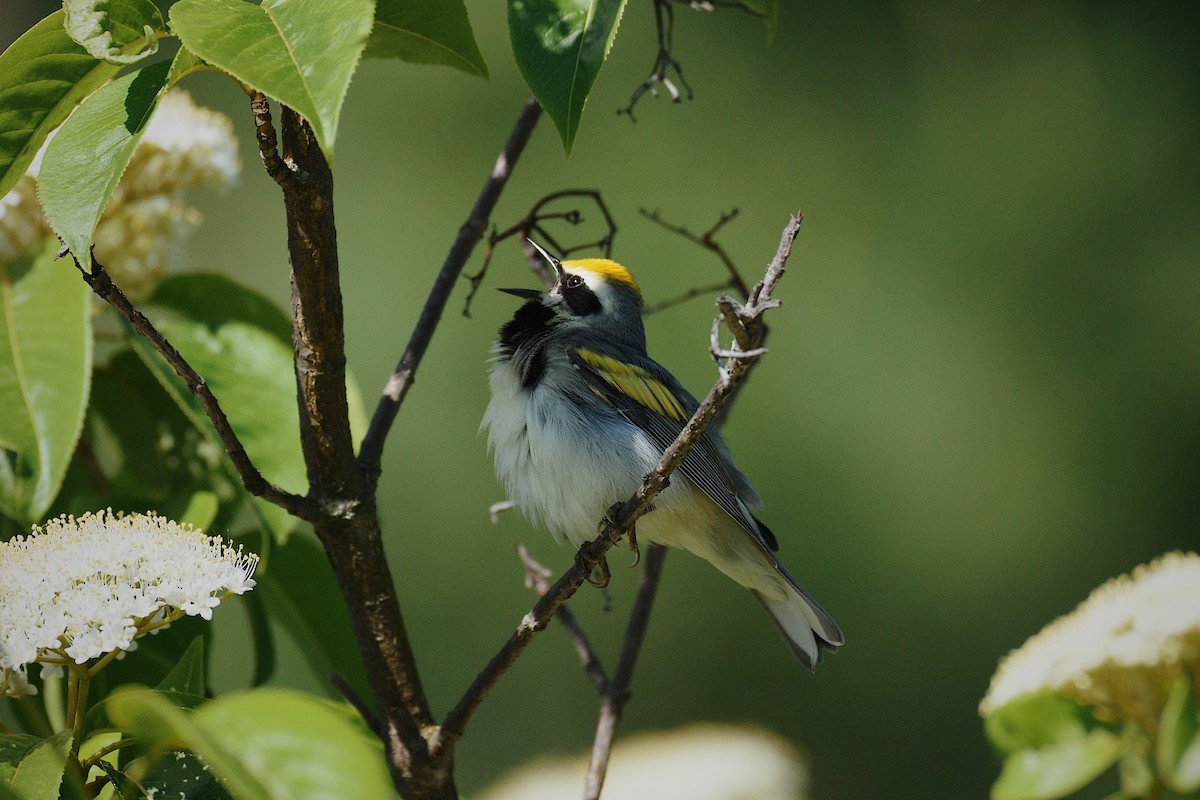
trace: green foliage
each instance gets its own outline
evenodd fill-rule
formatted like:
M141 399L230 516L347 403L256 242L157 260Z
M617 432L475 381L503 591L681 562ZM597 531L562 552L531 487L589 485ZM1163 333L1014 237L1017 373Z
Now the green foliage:
M166 34L161 13L155 4L149 0L64 0L65 19L64 27L69 36L95 58L119 65L135 63L158 52L158 38Z
M1162 794L1164 788L1179 795L1194 795L1200 788L1200 714L1190 678L1185 672L1172 683L1155 730L1144 730L1131 722L1119 733L1097 722L1088 706L1058 694L1044 693L1018 699L997 710L986 720L986 733L993 744L1004 756L1004 766L992 790L992 800L1053 800L1077 792L1118 763L1122 797L1135 798Z
M0 263L0 409L0 512L25 524L41 519L57 495L80 432L88 395L92 357L89 291L72 268L55 260L55 243L49 242L40 250L5 266Z
M63 731L44 740L28 750L17 766L9 784L10 790L23 800L58 800L67 756L72 737L69 731Z
M1072 699L1049 693L1042 693L1014 701L995 711L986 723L986 731L993 744L1005 757L1002 771L992 789L992 800L1049 800L1063 797L1085 786L1116 763L1126 750L1127 740L1095 720L1088 707Z
M309 536L295 536L273 553L269 570L262 574L256 591L270 603L273 621L284 629L298 644L314 675L325 676L338 673L362 696L368 696L369 689L353 635L349 616L329 565L319 544Z
M512 48L518 66L528 85L554 123L569 154L576 136L585 103L612 46L625 5L625 0L508 0L508 19Z
M374 25L363 54L364 58L396 58L413 63L443 65L486 78L489 72L476 43L463 0L377 0Z
M1200 715L1191 678L1185 674L1178 677L1172 685L1160 719L1155 756L1158 770L1167 786L1180 793L1194 793L1200 790Z
M246 450L263 475L289 491L305 492L307 477L298 439L299 418L295 400L295 383L289 325L281 313L260 296L225 279L207 275L179 275L165 282L160 292L170 313L157 321L159 329L206 380ZM199 432L216 448L223 447L204 412L181 379L146 342L134 336L131 345ZM275 505L253 497L252 505L266 529L280 542L293 529L297 521ZM158 292L150 303L157 304Z
M64 12L58 11L44 19L24 34L0 55L0 197L8 192L25 171L51 131L60 125L81 99L94 91L117 72L117 65L96 60L67 35L63 27Z
M257 689L212 700L188 715L160 695L143 690L120 693L109 699L110 715L128 729L136 731L144 743L182 743L211 767L240 800L303 800L329 797L392 798L393 791L379 743L343 708L289 690Z
M332 161L338 124L345 95L372 26L374 7L371 0L331 0L319 3L290 3L268 0L257 6L240 0L182 0L171 8L172 26L185 45L205 61L292 108L308 120L326 156Z
M160 62L125 75L99 90L65 122L47 149L39 177L39 194L49 223L85 269L90 268L92 235L147 125L167 82L170 63Z

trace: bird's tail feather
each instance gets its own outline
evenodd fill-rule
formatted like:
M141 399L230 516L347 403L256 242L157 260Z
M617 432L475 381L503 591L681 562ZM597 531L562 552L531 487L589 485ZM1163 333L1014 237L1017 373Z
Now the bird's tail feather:
M806 669L813 670L820 661L825 651L834 652L844 643L844 635L832 617L793 579L788 581L787 590L783 599L768 597L757 591L752 592L770 616L794 655Z

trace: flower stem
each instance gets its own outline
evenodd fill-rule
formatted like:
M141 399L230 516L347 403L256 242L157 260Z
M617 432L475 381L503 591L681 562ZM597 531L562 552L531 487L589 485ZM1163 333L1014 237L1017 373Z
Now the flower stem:
M86 668L72 664L69 670L68 721L72 731L72 739L69 754L69 760L77 762L81 745L91 676L91 672Z

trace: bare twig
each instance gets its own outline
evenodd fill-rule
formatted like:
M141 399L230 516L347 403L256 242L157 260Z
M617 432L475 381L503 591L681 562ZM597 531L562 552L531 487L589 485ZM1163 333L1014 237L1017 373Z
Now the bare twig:
M600 248L606 257L610 257L617 228L615 221L598 190L570 189L551 193L538 200L523 218L502 232L493 231L489 237L483 263L478 273L467 277L470 287L462 313L469 318L471 305L488 272L497 245L514 236L518 237L532 269L548 287L554 280L554 275L542 257L528 243L528 239L535 238L565 258L572 253L587 249ZM560 219L576 227L586 220L578 207L563 211L549 211L545 208L568 198L579 198L592 202L605 220L605 231L598 239L569 246L563 245L545 226L546 222Z
M657 86L661 84L675 104L681 102L684 91L688 100L693 99L693 93L683 76L682 65L673 57L673 42L674 10L669 0L654 0L658 43L658 49L654 65L647 79L634 90L626 107L619 109L616 113L628 115L635 122L634 108L646 91L655 97L659 96ZM675 78L683 89L676 87L669 74L670 70L674 72Z
M654 545L649 548L644 564L638 591L627 627L617 669L611 681L604 687L601 708L585 783L584 800L598 800L604 781L617 727L624 708L631 695L630 688L634 668L643 642L668 549L659 545Z
M609 679L587 635L567 604L562 604L554 617L567 630L585 673L600 692L604 693L609 685ZM549 579L552 575L551 571L531 556L523 544L518 546L518 555L526 569L526 588L531 588L540 596L545 594L550 588Z
M729 276L726 282L717 286L715 291L726 288L736 290L739 295L744 298L749 296L749 288L733 260L715 237L723 227L738 216L739 211L735 208L721 214L718 220L708 230L701 234L696 234L685 226L673 224L667 221L656 211L650 211L644 208L638 210L644 217L671 232L681 236L716 255L724 266ZM647 308L645 313L651 313L662 310L697 296L704 292L694 289L676 297Z
M246 490L275 504L297 517L311 520L315 513L314 504L307 498L287 492L264 478L252 462L207 383L139 309L134 306L93 255L91 272L85 270L75 256L71 254L76 267L93 292L110 305L127 320L134 330L155 349L183 380L189 391L198 401L213 425ZM69 252L64 249L59 255L64 256Z
M373 491L378 482L384 443L404 398L412 384L415 374L432 338L453 288L474 248L483 236L492 212L508 179L543 112L536 99L530 96L526 101L518 119L467 219L462 225L435 281L406 348L383 391L360 449L359 462L369 488Z
M637 519L648 511L654 499L668 485L671 475L682 463L693 445L713 421L760 353L744 353L736 350L739 334L735 340L732 356L721 365L717 381L673 443L665 450L658 464L631 498L606 515L603 530L597 538L581 545L573 566L538 600L500 650L473 682L430 740L430 752L436 757L451 751L471 718L498 680L511 666L538 632L544 629L564 601L571 597L611 547L632 529ZM769 264L763 280L752 289L746 305L736 305L739 313L734 319L735 326L754 343L762 338L762 312L777 304L770 295L781 276L793 242L799 231L801 217L797 214L786 226L775 256Z

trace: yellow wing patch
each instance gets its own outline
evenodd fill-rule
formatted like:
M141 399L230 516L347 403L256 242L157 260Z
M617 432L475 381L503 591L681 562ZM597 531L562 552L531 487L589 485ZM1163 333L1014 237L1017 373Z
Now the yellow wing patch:
M595 352L581 349L577 351L580 358L598 375L614 389L646 408L663 416L685 423L689 417L682 405L669 388L656 379L643 369Z
M640 294L640 287L627 268L618 263L608 259L590 258L562 262L563 268L569 270L574 269L590 271L609 280L623 284Z

